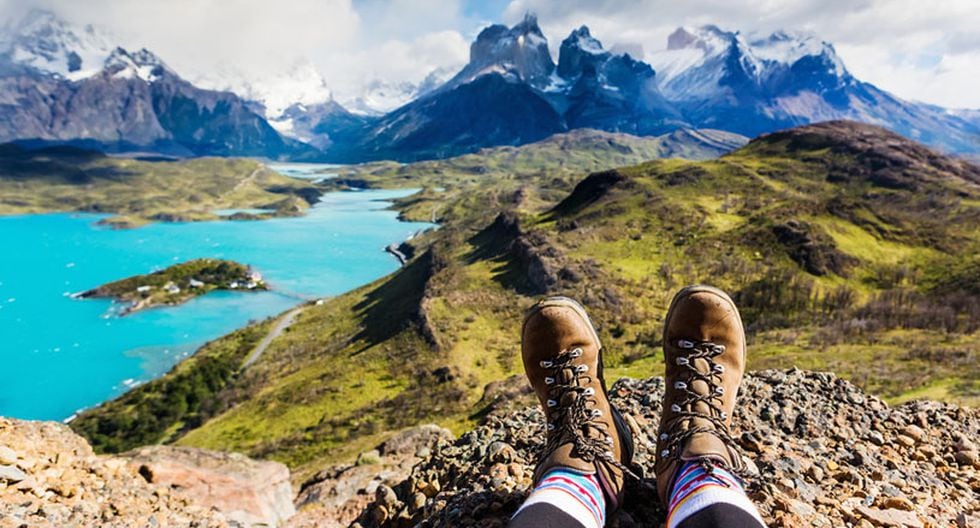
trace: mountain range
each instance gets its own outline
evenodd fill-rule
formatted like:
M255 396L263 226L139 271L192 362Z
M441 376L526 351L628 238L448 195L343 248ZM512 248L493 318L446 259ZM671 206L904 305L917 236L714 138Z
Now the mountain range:
M200 89L182 78L153 53L145 49L134 51L112 46L102 34L91 26L78 31L48 12L34 11L0 39L0 141L31 140L46 143L68 143L84 145L107 151L147 151L182 156L259 156L271 158L312 156L317 154L316 149L280 134L243 99L233 93Z
M365 120L360 129L326 151L329 157L342 161L387 158L409 160L450 156L488 146L532 142L550 134L578 128L589 128L640 135L655 135L682 128L720 129L751 137L801 124L845 118L875 124L949 152L972 154L980 152L980 125L975 111L951 111L936 106L906 101L852 76L831 44L808 34L781 32L755 38L709 26L678 29L669 36L666 50L653 54L648 64L627 54L609 52L585 25L573 31L560 44L557 65L535 17L529 15L515 26L492 25L483 30L472 44L469 63L443 86L381 117Z
M831 44L805 33L776 32L766 36L749 36L711 26L678 29L669 36L666 49L648 56L648 63L630 55L607 50L585 25L575 29L560 43L556 63L536 17L529 15L512 27L496 24L484 28L471 45L469 62L457 73L437 69L419 84L373 82L357 97L336 101L328 83L308 61L293 64L281 75L255 81L234 70L220 69L188 82L149 50L132 51L111 45L111 39L94 27L74 28L47 11L36 11L0 35L0 141L27 140L79 143L108 151L144 150L184 156L237 155L344 162L390 159L404 161L450 157L487 147L525 144L574 129L587 128L653 137L681 129L716 129L750 137L802 124L837 119L849 119L879 125L937 148L976 159L980 151L980 110L951 110L899 98L851 75Z

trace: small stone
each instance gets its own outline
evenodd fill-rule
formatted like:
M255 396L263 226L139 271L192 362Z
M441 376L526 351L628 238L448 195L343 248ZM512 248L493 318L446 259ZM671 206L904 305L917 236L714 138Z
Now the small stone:
M836 471L840 467L838 463L836 461L832 460L828 460L826 463L827 469L830 471Z
M956 522L957 528L980 528L980 518L961 512L957 515Z
M888 508L897 509L907 511L914 511L914 505L908 498L897 496L895 497L887 497L883 502L883 507Z
M397 496L392 488L383 484L376 489L376 499L378 503L389 507L394 505L397 501Z
M8 465L0 465L0 481L5 481L9 483L18 483L27 479L27 475L22 471L16 467Z
M975 443L965 436L960 435L954 445L954 451L977 451L978 449Z
M506 463L504 464L514 461L517 455L512 446L504 442L496 441L491 444L488 451L488 455L491 462Z
M417 510L421 510L424 506L427 498L422 492L417 492L412 495L409 505L410 509L417 511Z
M807 473L811 478L815 482L820 482L825 478L824 470L819 467L819 466L814 464L810 468Z
M920 427L913 424L911 424L902 429L902 434L918 442L922 440L926 435L924 430Z
M903 434L898 434L896 441L905 447L912 447L916 444L916 440L911 437L907 436Z
M431 498L435 497L441 489L441 487L437 479L423 484L420 489L421 492L427 496L425 497Z
M0 465L14 465L18 462L18 457L16 453L9 447L0 445Z
M976 465L980 459L977 451L957 451L954 455L954 460L961 466L968 466L968 467Z
M868 439L874 444L879 446L884 445L885 441L884 437L879 431L873 431L868 434Z

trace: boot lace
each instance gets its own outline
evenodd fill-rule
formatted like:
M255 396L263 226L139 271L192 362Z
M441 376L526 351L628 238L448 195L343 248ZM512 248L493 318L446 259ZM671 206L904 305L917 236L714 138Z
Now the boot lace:
M547 441L544 447L542 459L571 439L577 456L590 463L599 460L606 462L618 468L628 475L641 479L637 475L617 459L612 450L614 441L607 422L599 421L603 416L603 412L597 407L594 388L584 386L593 382L593 377L588 365L574 363L584 353L580 347L560 352L554 359L540 361L540 367L549 370L544 382L548 386L547 415L551 417L547 424ZM567 383L562 382L564 371L573 373ZM598 436L589 434L590 427L599 432Z
M675 363L684 369L684 375L674 382L673 389L681 392L684 396L670 406L674 415L671 422L666 425L659 438L663 443L663 448L659 454L661 458L679 458L687 440L700 433L709 433L721 439L734 454L732 464L722 463L713 459L701 459L700 464L709 472L714 465L721 463L727 470L741 478L747 484L750 476L741 462L738 445L732 436L726 421L729 417L722 408L725 389L721 382L726 368L714 359L726 351L725 346L708 341L697 341L682 339L677 342L677 348L688 352L675 358ZM674 426L678 421L689 420L695 418L700 418L712 424L686 428ZM704 393L693 390L693 385L697 380L706 383L707 389ZM696 367L696 363L700 358L709 366L706 373ZM696 410L697 403L704 403L708 409L707 413Z

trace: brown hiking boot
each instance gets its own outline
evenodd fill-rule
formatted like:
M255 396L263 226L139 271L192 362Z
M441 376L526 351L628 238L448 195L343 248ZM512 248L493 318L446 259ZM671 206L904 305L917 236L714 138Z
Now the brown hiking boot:
M544 409L547 421L547 442L534 474L535 485L551 469L559 467L588 474L596 474L607 501L607 510L613 512L619 507L623 496L624 473L633 456L632 437L621 416L609 403L603 377L600 340L583 307L573 300L561 296L539 301L526 314L522 331L522 354L526 374Z
M729 296L720 290L706 286L688 286L675 295L666 317L663 341L666 367L666 385L658 437L655 470L659 496L666 505L674 478L684 462L695 460L723 467L737 474L743 473L745 468L729 429L738 389L744 372L746 352L744 330L738 310Z

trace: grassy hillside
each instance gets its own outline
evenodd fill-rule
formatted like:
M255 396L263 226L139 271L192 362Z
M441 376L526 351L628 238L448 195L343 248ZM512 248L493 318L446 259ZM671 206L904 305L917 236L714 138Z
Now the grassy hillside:
M750 369L791 366L832 370L893 401L924 395L976 405L980 400L980 228L980 168L942 156L876 127L833 122L766 136L729 155L712 161L661 160L576 178L559 171L490 179L459 175L447 169L432 183L439 165L407 166L389 173L376 167L346 177L350 185L403 185L407 180L428 188L423 194L399 203L406 215L435 214L444 227L415 242L415 258L397 273L319 306L309 306L257 362L212 396L225 404L207 420L163 439L181 444L235 450L288 463L301 478L326 461L351 457L396 428L431 420L461 430L478 417L486 385L520 372L518 331L522 309L542 294L567 294L581 299L600 325L611 381L621 375L646 376L663 371L660 343L663 316L672 293L687 283L710 282L735 294L750 332ZM84 414L72 425L81 432L112 429L113 433L89 437L103 450L129 440L125 429L113 425L147 409L113 403Z
M120 227L136 226L153 220L190 220L215 219L214 209L259 208L274 210L276 215L299 214L319 197L320 191L308 183L279 175L259 162L245 159L200 158L191 160L151 162L108 157L98 153L67 147L61 147L30 151L9 144L0 146L0 215L63 211L85 211L117 214L107 222Z

